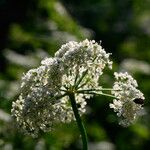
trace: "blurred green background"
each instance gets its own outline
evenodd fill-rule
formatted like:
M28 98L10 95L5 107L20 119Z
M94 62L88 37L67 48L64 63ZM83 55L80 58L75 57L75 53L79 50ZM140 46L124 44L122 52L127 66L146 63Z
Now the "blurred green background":
M75 123L67 124L62 124L55 130L50 133L44 133L34 140L32 137L23 135L14 125L10 115L12 101L16 100L19 90L20 81L22 74L31 68L37 67L43 58L51 56L59 49L62 44L71 40L80 41L86 38L90 39L94 39L98 42L101 41L104 48L113 54L111 58L114 62L112 71L105 71L105 75L101 78L101 84L106 87L111 87L113 83L113 71L127 71L135 77L139 84L139 89L142 90L146 97L145 104L145 109L140 119L133 125L127 128L124 128L118 125L118 119L115 113L109 107L109 103L113 100L105 97L95 97L88 101L87 114L83 116L89 139L89 150L146 150L150 149L150 105L149 101L150 93L150 29L150 0L91 0L0 0L0 86L0 150L80 150L82 145L79 139L79 132Z

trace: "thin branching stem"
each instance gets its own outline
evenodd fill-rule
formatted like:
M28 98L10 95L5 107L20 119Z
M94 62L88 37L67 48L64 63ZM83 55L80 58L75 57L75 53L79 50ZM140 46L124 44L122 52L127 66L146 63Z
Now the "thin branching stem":
M90 91L88 92L93 91L117 91L119 90L115 90L110 88L104 88L100 89L90 89L78 90L78 92L85 92L85 91L87 92Z
M88 70L87 70L85 71L84 71L81 77L76 83L74 87L76 88L74 89L77 89L79 84L81 83L81 82L88 72Z
M84 91L77 91L77 93L87 94L100 95L107 96L112 98L116 98L117 99L116 97L110 94L100 92L100 93L92 91L86 91L82 90Z

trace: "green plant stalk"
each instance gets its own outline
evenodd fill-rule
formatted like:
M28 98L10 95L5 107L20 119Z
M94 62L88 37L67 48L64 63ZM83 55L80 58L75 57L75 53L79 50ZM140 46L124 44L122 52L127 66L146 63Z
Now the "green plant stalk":
M75 96L73 92L72 92L68 94L70 95L69 96L71 103L71 107L72 105L73 110L76 120L78 127L80 131L83 145L83 150L88 150L87 138L87 134L83 123L79 114L75 99Z
M86 91L82 90L83 91L77 91L77 93L87 94L100 95L101 95L113 98L117 99L118 98L114 96L106 93L99 93L90 91Z
M76 81L74 88L77 89L82 80L86 75L88 71L87 69L86 71L84 71L81 77L78 81Z

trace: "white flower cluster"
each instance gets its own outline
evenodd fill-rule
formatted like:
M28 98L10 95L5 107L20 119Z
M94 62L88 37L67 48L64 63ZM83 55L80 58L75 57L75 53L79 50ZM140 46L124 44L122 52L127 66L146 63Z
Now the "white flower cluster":
M12 115L15 117L18 124L24 131L31 134L36 136L38 134L39 130L48 131L46 130L51 130L52 123L54 120L56 121L60 119L58 114L60 114L61 108L59 108L57 103L59 103L56 99L56 95L60 95L61 94L59 90L61 86L61 65L59 62L59 60L50 58L41 62L42 65L38 68L29 70L22 78L21 89L21 93L18 100L12 104ZM55 100L55 105L53 105L53 104Z
M72 109L69 98L67 95L67 91L75 92L77 107L78 105L79 113L81 114L85 113L85 109L86 103L85 98L89 98L93 95L78 93L79 90L82 90L92 88L96 89L101 88L98 83L99 77L103 72L103 70L107 65L110 69L112 67L112 63L109 59L110 54L106 53L104 49L99 44L94 41L85 40L82 42L70 42L62 46L56 53L54 58L46 58L41 62L41 66L35 69L29 70L22 78L21 89L21 93L17 101L12 103L12 115L16 120L19 126L27 133L33 135L37 135L40 130L46 131L50 131L54 123L63 122L69 122L74 119L74 115Z
M143 101L144 99L144 97L142 93L137 89L138 85L136 81L136 80L133 79L127 72L123 73L116 73L116 72L114 73L116 81L114 84L113 88L112 93L116 98L117 99L114 99L112 104L110 104L110 108L113 108L116 113L117 111L117 114L120 118L121 116L120 124L124 126L127 126L133 123L137 117L140 113L140 111L142 108L142 103L138 101ZM137 100L137 102L135 101L136 100Z
M72 42L74 41L65 44L56 52L55 57L61 59L64 66L64 70L62 78L62 89L69 89L73 87L75 91L79 90L90 89L99 89L101 88L98 83L99 77L103 74L103 70L106 66L106 65L110 68L112 68L112 63L109 59L110 54L105 51L101 46L93 40L92 41L86 40L82 41L84 42ZM85 113L85 109L86 103L85 98L89 98L94 95L86 94L76 93L76 101L79 107L80 114L81 114ZM67 96L62 98L62 101L69 102L69 96L68 98ZM69 105L70 114L69 112L69 114L73 116L73 112Z
M107 64L109 68L112 68L112 63L109 59L109 55L111 54L105 52L105 50L93 40L93 41L84 40L84 41L79 43L75 42L70 42L64 45L56 52L55 57L61 59L64 65L64 75L62 80L63 84L69 83L66 85L68 86L72 86L76 83L74 82L78 82L78 81L74 79L78 79L87 71L86 77L82 80L80 84L86 86L88 87L86 88L93 88L98 86L98 81L99 77L103 72L103 70Z

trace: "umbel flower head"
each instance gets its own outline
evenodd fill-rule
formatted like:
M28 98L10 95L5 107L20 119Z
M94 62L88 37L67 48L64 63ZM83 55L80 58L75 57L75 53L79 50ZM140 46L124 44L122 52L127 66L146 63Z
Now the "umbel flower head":
M12 115L15 119L18 125L25 133L37 136L40 130L46 131L50 131L56 123L67 123L75 119L69 97L69 93L73 93L75 96L75 98L78 109L80 115L84 114L86 110L86 100L93 96L94 92L99 91L100 94L102 94L102 87L99 83L99 79L102 74L105 67L112 68L112 63L109 59L110 54L105 51L100 45L94 41L85 40L81 42L76 42L72 41L65 44L56 52L53 58L47 58L41 61L41 64L38 68L29 70L26 74L23 75L21 85L21 92L19 97L12 105ZM143 98L141 92L136 89L137 85L136 81L131 77L127 75L119 74L116 73L116 78L117 80L114 84L113 90L112 94L116 97L113 104L109 105L117 112L118 112L118 116L123 116L130 124L134 119L138 111L142 107L133 103L133 98ZM130 111L132 117L128 116L128 111ZM119 89L118 92L114 90ZM129 102L132 103L130 106ZM125 95L127 97L125 100Z
M99 77L103 72L103 69L107 66L111 68L112 63L109 59L110 54L106 53L104 49L97 42L93 41L84 40L83 42L70 42L62 46L56 53L54 58L47 58L41 61L41 66L37 67L39 68L29 70L22 78L21 87L21 93L17 101L12 103L12 115L16 120L18 125L27 133L33 135L37 135L40 130L47 131L51 131L53 124L60 122L69 122L74 119L74 115L70 103L69 98L66 93L66 91L74 91L76 98L76 102L78 106L79 113L82 114L85 112L85 108L86 104L85 98L89 98L93 95L78 93L77 91L90 88L101 88L98 83Z
M117 99L114 99L112 104L110 104L110 108L113 108L116 113L117 111L117 114L120 118L121 116L120 124L124 126L127 126L133 123L137 118L140 114L142 107L141 103L136 103L135 99L139 100L138 99L144 100L145 99L142 93L137 89L138 85L136 81L136 80L133 79L132 76L127 73L128 72L122 73L116 73L116 72L114 73L116 81L115 80L113 88L112 93L116 98Z

